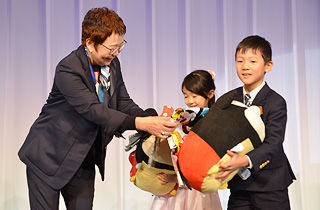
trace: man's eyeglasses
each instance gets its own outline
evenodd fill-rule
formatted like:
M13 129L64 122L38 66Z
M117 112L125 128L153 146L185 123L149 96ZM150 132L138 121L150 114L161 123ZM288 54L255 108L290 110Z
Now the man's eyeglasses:
M111 49L103 44L101 44L101 45L109 50L110 50L110 54L112 55L116 52L118 51L120 53L123 49L127 43L127 42L125 39L124 42L119 46L113 49Z

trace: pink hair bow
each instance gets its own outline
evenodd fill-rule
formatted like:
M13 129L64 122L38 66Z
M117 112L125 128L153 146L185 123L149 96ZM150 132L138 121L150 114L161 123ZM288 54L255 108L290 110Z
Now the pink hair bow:
M212 70L207 70L209 74L210 72L211 75L213 80L215 80L215 77L216 73Z

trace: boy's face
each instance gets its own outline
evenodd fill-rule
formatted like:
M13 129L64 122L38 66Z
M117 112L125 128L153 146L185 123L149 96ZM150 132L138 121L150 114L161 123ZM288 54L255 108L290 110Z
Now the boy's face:
M270 71L272 69L273 63L272 61L268 62L265 66L264 61L264 60L261 53L258 49L254 51L252 49L248 49L244 54L242 50L241 50L236 53L236 67L238 76L240 79L244 84L245 89L248 93L255 89L256 88L263 82L265 73Z

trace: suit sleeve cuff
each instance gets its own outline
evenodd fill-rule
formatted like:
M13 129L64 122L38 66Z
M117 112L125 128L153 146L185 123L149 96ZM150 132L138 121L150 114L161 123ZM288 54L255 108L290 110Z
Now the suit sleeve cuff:
M129 116L129 114L125 119L121 127L121 130L136 130L135 119L137 117L133 116Z

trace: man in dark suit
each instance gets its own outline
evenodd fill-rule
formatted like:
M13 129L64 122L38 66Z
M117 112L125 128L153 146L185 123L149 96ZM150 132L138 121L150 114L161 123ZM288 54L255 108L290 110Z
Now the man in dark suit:
M237 101L244 102L247 106L256 105L262 107L262 119L265 125L265 139L262 145L250 152L245 156L239 156L235 153L228 151L228 154L233 158L227 163L221 164L220 169L223 173L215 178L224 178L237 168L246 167L250 170L250 176L244 180L239 177L241 176L236 176L229 182L230 194L228 205L228 209L247 210L251 209L280 210L290 209L290 204L288 194L288 187L292 182L295 177L283 149L283 144L287 119L287 112L286 103L282 96L281 96L269 87L264 80L264 75L272 69L273 63L271 59L272 53L270 43L260 36L249 36L240 42L236 50L236 64L238 77L245 85L225 94L234 94Z
M98 167L102 178L104 178L106 147L114 135L119 137L126 130L137 130L147 132L164 139L176 128L176 123L169 122L169 118L152 116L144 111L130 98L123 81L119 60L116 56L120 53L126 43L124 36L126 28L122 20L115 12L105 8L94 8L87 13L82 24L82 45L59 62L57 66L53 86L46 103L43 107L39 116L32 126L26 139L19 152L19 157L27 166L27 176L31 209L58 209L60 192L64 198L67 209L92 209L94 191L95 163Z

